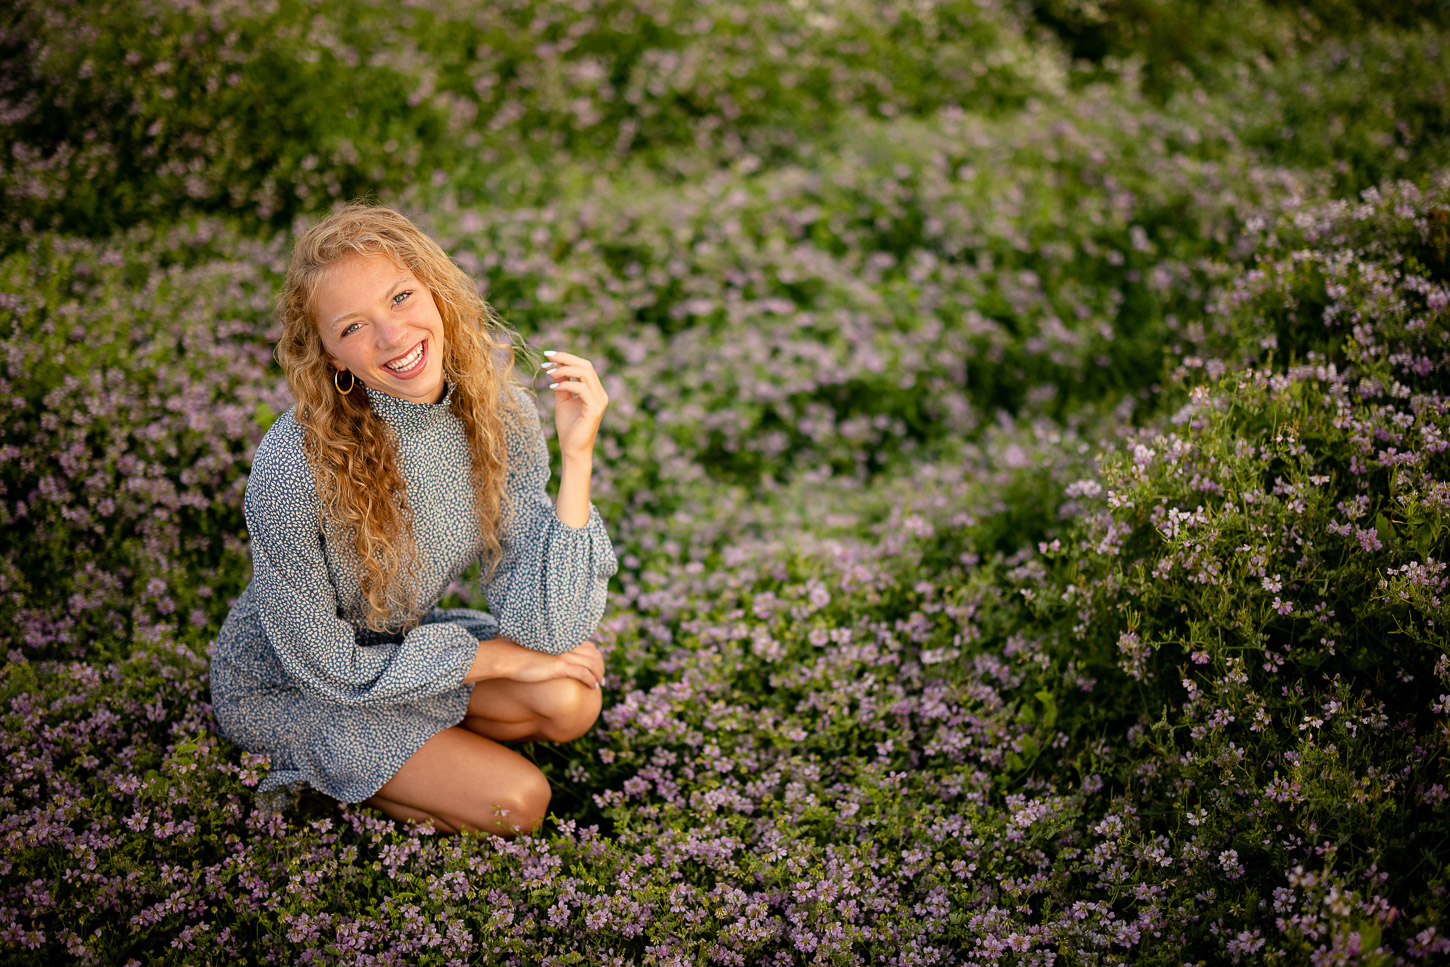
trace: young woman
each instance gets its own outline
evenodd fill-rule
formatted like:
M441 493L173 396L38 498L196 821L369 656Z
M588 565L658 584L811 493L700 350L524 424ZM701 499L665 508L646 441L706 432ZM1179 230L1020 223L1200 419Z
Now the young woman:
M431 820L442 831L478 830L507 835L535 830L547 812L551 790L539 770L504 742L576 739L599 715L604 662L589 638L603 613L607 580L617 569L614 551L589 494L594 442L608 399L589 360L567 352L545 352L563 468L555 504L548 500L549 455L532 397L514 378L510 336L464 272L406 217L385 207L349 204L297 237L278 307L283 329L277 353L296 404L275 422L257 449L243 501L255 572L220 631L211 667L211 692L221 734L248 751L269 754L272 766L258 793L302 781L344 802L367 802L395 819ZM480 559L488 612L436 607L450 582Z

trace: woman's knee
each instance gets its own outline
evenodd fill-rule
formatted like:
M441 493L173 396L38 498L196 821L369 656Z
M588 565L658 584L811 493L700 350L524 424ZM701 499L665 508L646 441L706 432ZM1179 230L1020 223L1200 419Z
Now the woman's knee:
M549 693L545 702L541 703L541 735L552 741L570 741L583 735L592 727L599 717L602 705L602 691L597 688L591 688L573 679L561 679L550 683Z
M461 728L445 729L423 744L369 802L396 819L432 819L441 831L471 830L507 836L536 830L547 814L550 800L549 784L539 768L514 751Z
M489 796L478 814L465 823L469 828L505 835L532 833L538 829L547 815L551 797L551 790L547 780L537 768L532 767L510 783L508 794Z

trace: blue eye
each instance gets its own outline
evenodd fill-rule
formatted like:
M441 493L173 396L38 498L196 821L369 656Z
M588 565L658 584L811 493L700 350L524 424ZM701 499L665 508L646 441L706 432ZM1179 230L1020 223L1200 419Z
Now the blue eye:
M411 295L411 290L400 292L394 297L393 306L399 304L398 300L407 296Z
M344 336L349 335L352 331L360 326L360 323L354 323L350 324L343 332L342 335Z

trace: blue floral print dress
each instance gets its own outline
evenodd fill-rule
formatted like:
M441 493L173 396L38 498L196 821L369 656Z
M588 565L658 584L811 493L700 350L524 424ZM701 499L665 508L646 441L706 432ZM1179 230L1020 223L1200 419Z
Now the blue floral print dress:
M617 571L616 557L597 509L591 504L587 524L578 529L560 522L545 488L550 473L548 451L534 402L522 387L512 387L524 419L507 418L508 488L513 506L499 565L483 589L490 612L436 607L449 584L478 559L481 541L470 480L470 458L463 423L451 408L454 386L449 383L439 404L416 404L365 386L371 405L397 436L418 551L421 622L403 634L382 634L366 629L367 603L357 580L358 558L350 539L321 522L320 501L292 408L274 422L257 449L243 502L252 547L253 576L220 630L211 664L211 695L220 732L245 750L270 755L271 770L256 789L260 795L302 781L343 802L360 802L375 794L432 735L461 722L473 690L462 681L475 659L478 641L501 635L534 650L561 654L589 638L603 614L608 578Z

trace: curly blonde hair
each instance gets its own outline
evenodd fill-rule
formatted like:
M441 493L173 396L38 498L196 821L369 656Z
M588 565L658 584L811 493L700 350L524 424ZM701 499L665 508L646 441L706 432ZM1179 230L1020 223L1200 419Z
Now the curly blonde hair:
M502 550L501 531L510 509L506 487L507 457L504 410L518 411L512 392L516 336L482 298L473 279L406 216L385 206L356 202L340 205L295 240L283 288L275 304L283 331L276 352L296 404L294 418L303 431L304 450L313 469L324 518L351 534L361 567L359 581L368 603L367 627L379 632L405 629L420 617L416 608L419 565L412 527L412 513L399 465L398 440L389 426L373 411L366 393L340 395L333 386L334 369L322 343L316 312L317 290L330 267L352 255L384 255L419 279L430 292L444 324L443 372L454 385L451 407L464 424L471 456L471 473L487 577L492 576Z

